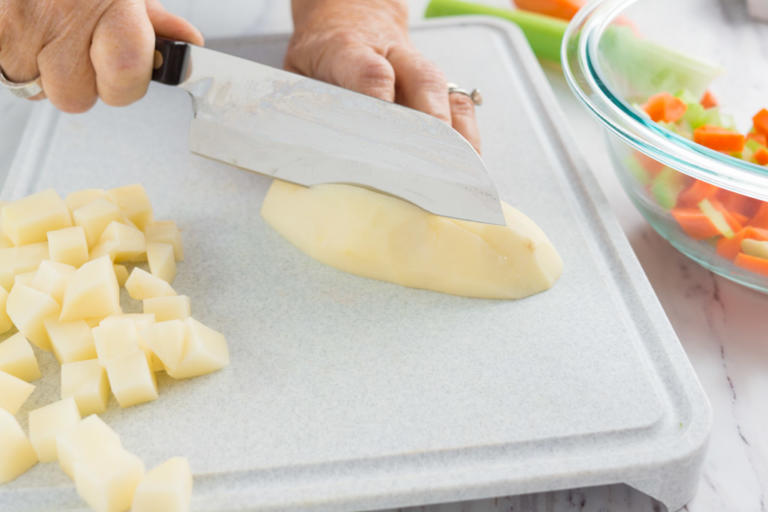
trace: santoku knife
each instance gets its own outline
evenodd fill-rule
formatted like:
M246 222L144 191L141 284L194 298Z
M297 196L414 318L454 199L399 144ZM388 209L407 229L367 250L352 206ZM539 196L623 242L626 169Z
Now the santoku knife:
M179 86L191 93L195 112L190 131L190 149L194 153L251 171L307 186L325 183L343 183L361 185L402 198L438 215L493 224L505 224L497 192L482 160L467 141L446 123L423 113L299 75L202 47L157 38L153 80L169 85Z

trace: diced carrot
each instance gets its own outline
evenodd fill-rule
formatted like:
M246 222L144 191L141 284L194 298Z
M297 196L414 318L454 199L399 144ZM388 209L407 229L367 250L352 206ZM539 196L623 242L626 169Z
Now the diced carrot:
M699 102L705 109L716 107L718 103L714 95L707 89L702 96Z
M750 220L748 224L751 226L759 228L768 229L768 202L763 202L755 214Z
M699 204L703 199L707 199L716 195L720 189L715 185L699 180L694 180L692 184L679 195L677 204L683 207L693 207Z
M768 138L765 134L753 131L746 135L747 140L754 140L763 146L768 146Z
M649 115L654 122L676 122L684 115L687 109L687 104L680 99L667 92L663 92L652 96L648 100L643 106L644 111Z
M757 150L754 154L755 161L760 165L768 165L768 149L762 147Z
M743 225L734 214L727 209L725 207L721 202L712 198L708 200L712 206L721 213L731 229L735 232L733 233L740 231L743 227Z
M693 239L699 240L711 238L720 234L720 232L711 219L697 208L675 208L671 210L673 216L685 233Z
M746 215L740 213L736 211L729 211L729 213L733 218L735 221L735 223L743 227L744 226L749 222L750 217Z
M744 135L729 129L710 125L704 125L695 129L693 136L695 142L714 150L728 152L737 152L742 150L746 140Z
M761 109L753 118L753 123L754 129L758 132L768 136L768 109Z
M515 5L520 9L526 10L562 19L568 20L572 19L577 12L586 2L586 0L514 0Z
M739 219L744 218L741 224L746 224L749 219L755 214L761 203L759 200L724 189L719 189L715 195L716 199L722 203L725 208Z
M639 151L635 151L634 153L637 161L646 169L652 178L659 174L665 166L664 164L650 157Z
M736 257L734 261L735 264L740 267L761 275L768 276L768 259L765 259L749 255L740 252Z
M718 240L717 245L717 253L726 259L733 260L741 250L741 244L744 239L768 240L768 230L761 229L747 226L738 231L733 237L729 238L724 237Z

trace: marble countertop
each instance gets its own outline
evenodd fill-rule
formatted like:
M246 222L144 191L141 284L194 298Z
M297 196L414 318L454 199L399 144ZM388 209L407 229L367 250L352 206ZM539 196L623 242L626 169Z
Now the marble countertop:
M768 508L768 347L768 322L762 316L768 309L768 298L716 276L681 255L652 230L630 203L614 175L599 128L574 99L558 69L547 69L546 73L571 126L571 131L602 186L630 242L682 343L712 404L714 420L711 442L697 496L685 509L691 512L765 512ZM641 493L622 485L600 487L404 509L408 512L558 512L573 511L596 512L654 512L664 510L662 505ZM288 3L284 0L231 0L213 9L211 4L202 0L169 0L164 3L174 11L190 18L210 37L291 30ZM30 109L30 104L0 93L0 178L8 168ZM677 0L701 2L717 16L719 3L733 0ZM412 19L418 20L427 0L412 0ZM505 5L505 0L485 0L490 3Z

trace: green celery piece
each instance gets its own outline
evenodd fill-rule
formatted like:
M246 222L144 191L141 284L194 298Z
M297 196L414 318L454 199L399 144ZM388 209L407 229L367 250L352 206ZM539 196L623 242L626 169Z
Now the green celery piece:
M726 238L732 238L734 235L733 231L724 216L722 212L718 210L712 205L708 199L704 199L698 204L699 208L712 222L721 234Z
M723 72L721 68L636 36L630 28L614 25L605 30L600 42L602 74L614 91L618 92L625 100L643 102L650 96L662 91L688 90L693 96L701 96L713 79ZM461 15L484 15L502 18L517 24L523 31L537 57L549 60L560 61L560 50L567 23L562 20L521 10L499 8L461 0L431 0L425 12L425 18Z
M600 41L600 62L601 70L608 83L626 99L643 102L647 97L662 91L673 91L686 90L694 97L700 97L716 77L723 72L721 67L701 60L648 40L637 37L629 27L613 25L605 31Z
M681 120L688 124L691 130L694 130L700 126L707 124L707 112L701 104L697 102L693 103L687 103L687 108L685 113Z
M536 55L541 58L560 62L560 48L563 37L568 24L563 20L522 10L515 10L496 7L458 0L431 0L427 7L424 16L428 18L461 15L486 15L502 18L517 24L522 30Z
M754 152L760 149L762 146L760 143L753 139L747 139L745 143L745 147Z
M674 96L680 99L684 102L690 106L690 104L697 104L701 106L697 97L692 94L691 92L686 89L682 89L675 92Z
M638 182L644 186L650 185L651 181L650 173L645 168L634 156L630 155L625 160L625 165L627 169L630 173Z
M677 171L669 167L665 167L656 175L651 184L651 193L658 204L663 208L669 210L675 207L679 195L685 187L685 177Z

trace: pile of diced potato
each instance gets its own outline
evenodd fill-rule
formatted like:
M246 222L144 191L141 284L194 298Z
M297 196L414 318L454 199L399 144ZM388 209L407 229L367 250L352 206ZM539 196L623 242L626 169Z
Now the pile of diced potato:
M122 408L158 399L156 372L164 371L173 379L185 379L215 372L230 363L225 337L192 318L189 297L177 294L171 284L176 274L176 262L184 260L180 231L173 221L154 221L152 206L142 185L132 185L109 190L93 189L72 193L64 200L52 189L0 206L0 336L8 336L0 346L0 484L14 479L39 462L58 461L63 471L73 479L79 495L96 511L188 511L193 479L186 459L174 458L145 474L144 463L123 448L118 437L97 415L107 409L110 391ZM61 400L29 412L29 437L14 417L36 387L30 383L42 376L31 344L44 351L52 351L61 365ZM119 289L123 287L132 299L142 302L143 313L123 313ZM149 271L134 265L147 263Z

